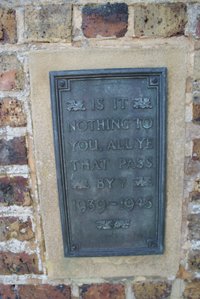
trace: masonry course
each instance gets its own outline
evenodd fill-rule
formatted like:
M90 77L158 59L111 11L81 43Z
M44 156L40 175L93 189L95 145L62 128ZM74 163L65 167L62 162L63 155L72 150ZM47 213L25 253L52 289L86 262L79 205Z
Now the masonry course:
M17 176L15 177L4 176L0 177L0 205L3 206L19 205L25 206L29 206L31 202L31 198L29 184L28 179L23 177Z
M17 40L17 28L16 13L14 9L2 8L0 6L0 43L4 43L2 44L9 43L15 43Z
M34 233L32 229L32 225L30 217L26 220L25 221L22 219L15 217L0 217L0 242L15 239L22 241L28 241L33 240L34 236Z
M15 98L6 97L8 98L4 98L0 99L0 127L6 126L17 127L26 126L26 116L24 112L22 101L20 101Z
M117 284L94 284L92 285L85 285L81 286L80 291L80 295L82 299L94 299L92 298L101 299L125 299L125 290L123 285Z
M134 20L135 35L138 37L146 36L147 37L167 37L184 34L185 26L187 22L186 5L181 3L174 3L170 4L156 4L140 5L136 5L134 9Z
M4 52L0 54L0 90L3 91L19 90L23 89L24 83L24 73L22 64L16 56L15 54L8 54Z
M34 273L32 274L37 274L41 273L38 268L38 259L36 255L37 254L30 254L23 252L15 254L16 253L11 252L7 251L9 252L1 252L0 259L0 269L1 275L8 275L15 274L20 275L25 274L29 274Z
M145 298L150 298L159 299L161 298L166 299L170 297L172 286L170 282L160 281L148 281L146 282L140 282L133 284L133 288L135 297L136 299Z
M71 14L72 8L71 4L49 4L36 7L28 6L24 8L24 18L25 28L23 37L25 42L29 41L44 42L55 42L60 41L71 42Z
M14 137L14 138L10 140L0 139L0 164L3 165L19 164L20 165L27 164L27 153L26 142L25 137Z

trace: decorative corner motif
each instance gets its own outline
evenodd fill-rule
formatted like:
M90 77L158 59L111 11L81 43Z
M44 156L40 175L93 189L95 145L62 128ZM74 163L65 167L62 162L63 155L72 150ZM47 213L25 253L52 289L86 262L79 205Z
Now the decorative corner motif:
M151 99L149 98L135 98L133 101L133 108L136 109L152 109Z
M88 181L83 179L84 180L81 180L77 182L72 181L71 184L72 189L80 190L84 189L88 189L90 187Z
M71 244L71 252L79 251L79 245L77 244Z
M69 91L70 89L70 80L64 79L65 78L62 79L58 79L58 89L64 89Z
M158 86L159 82L159 77L157 76L151 76L149 79L149 86Z
M157 248L158 246L158 241L157 240L149 239L148 241L147 239L147 244L148 248Z
M66 104L68 112L69 111L84 111L86 110L85 106L84 101L79 101L73 100L75 101L67 102Z
M100 230L121 229L128 229L130 226L131 221L126 219L109 219L107 220L99 220L95 222L96 224L96 228Z

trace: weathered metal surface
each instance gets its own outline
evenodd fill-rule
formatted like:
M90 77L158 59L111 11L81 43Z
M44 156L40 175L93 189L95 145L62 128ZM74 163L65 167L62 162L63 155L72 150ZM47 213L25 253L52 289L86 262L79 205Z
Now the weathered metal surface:
M123 69L89 70L54 72L50 73L54 136L57 171L58 186L65 256L95 256L128 255L161 254L163 250L164 228L165 165L166 72L166 68L152 68L150 69Z

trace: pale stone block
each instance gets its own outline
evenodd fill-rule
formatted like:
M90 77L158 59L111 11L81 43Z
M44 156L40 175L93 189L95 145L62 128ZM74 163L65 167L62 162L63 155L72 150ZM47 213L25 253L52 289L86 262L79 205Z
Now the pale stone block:
M33 6L29 6L25 7L24 12L24 41L51 42L59 42L57 41L70 42L71 40L71 4L49 4L35 7Z
M37 176L41 184L38 186L39 190L45 240L47 255L48 276L56 278L84 278L88 281L105 277L142 276L148 275L166 277L175 276L179 268L180 250L180 238L182 211L185 135L185 84L187 76L187 61L189 61L189 45L183 39L182 43L172 44L161 43L158 48L154 45L145 43L144 47L140 45L134 45L134 48L99 48L81 49L75 48L62 51L37 51L30 54L30 65L32 106L35 147L35 155L37 162ZM167 162L167 188L166 211L165 250L163 255L109 257L77 258L65 258L63 251L60 216L56 180L56 174L53 139L52 116L51 109L49 75L49 71L108 68L160 67L168 67L168 105Z

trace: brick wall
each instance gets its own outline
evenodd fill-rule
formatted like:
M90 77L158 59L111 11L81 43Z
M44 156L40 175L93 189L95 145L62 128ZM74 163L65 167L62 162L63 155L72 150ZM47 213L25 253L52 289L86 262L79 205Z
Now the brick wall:
M0 298L37 299L49 298L116 299L169 299L196 299L200 298L200 126L200 3L188 0L182 1L174 1L144 0L142 4L136 1L111 2L97 1L104 4L98 4L93 0L61 1L2 0L0 6L0 252ZM190 77L187 78L185 86L186 93L185 106L186 140L185 149L185 176L183 198L183 210L181 240L180 267L176 277L139 277L112 279L91 283L80 281L51 280L48 276L46 267L45 248L37 187L37 178L35 174L35 164L33 150L34 144L30 102L29 53L33 50L42 49L47 51L53 49L62 49L66 47L89 47L93 45L100 47L109 43L126 47L145 39L159 45L159 41L164 38L180 41L183 36L190 41Z

